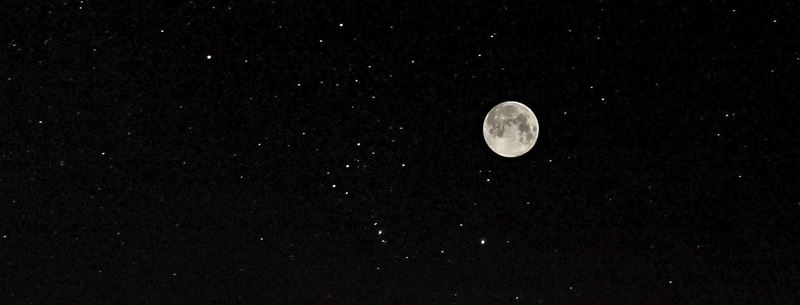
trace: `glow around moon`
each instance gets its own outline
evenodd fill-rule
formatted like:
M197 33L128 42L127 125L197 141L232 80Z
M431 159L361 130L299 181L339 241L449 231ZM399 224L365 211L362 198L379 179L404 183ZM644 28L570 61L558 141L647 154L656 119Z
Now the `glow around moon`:
M537 140L539 131L539 126L537 118L534 114L528 107L521 103L513 101L507 101L497 105L490 110L485 119L483 125L483 133L485 141L492 151L503 157L518 157L526 153L533 147Z

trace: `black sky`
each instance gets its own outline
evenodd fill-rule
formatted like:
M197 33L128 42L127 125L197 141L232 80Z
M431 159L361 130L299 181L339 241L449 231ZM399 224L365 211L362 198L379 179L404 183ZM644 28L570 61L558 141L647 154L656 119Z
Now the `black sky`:
M476 1L393 2L379 1L251 1L111 2L71 1L57 2L6 1L0 4L0 165L0 304L667 304L794 303L800 296L800 143L798 139L798 73L800 66L800 6L792 1L740 5L719 0L684 4L667 1L600 2ZM523 102L535 112L542 127L536 146L525 156L509 159L494 155L481 137L482 120L491 107L508 99Z

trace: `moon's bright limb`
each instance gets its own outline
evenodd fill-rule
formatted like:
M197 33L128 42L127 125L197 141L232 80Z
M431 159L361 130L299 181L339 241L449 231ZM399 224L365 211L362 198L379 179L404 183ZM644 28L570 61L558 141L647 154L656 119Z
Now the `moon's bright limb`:
M492 151L503 157L518 157L528 152L534 145L538 137L539 129L538 121L535 115L528 107L521 103L513 101L507 101L497 105L490 110L485 119L483 125L483 133L485 141Z

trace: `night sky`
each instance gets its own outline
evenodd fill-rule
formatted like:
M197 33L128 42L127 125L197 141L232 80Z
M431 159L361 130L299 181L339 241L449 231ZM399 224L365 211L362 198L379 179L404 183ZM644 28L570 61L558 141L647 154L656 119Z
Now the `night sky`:
M800 2L752 2L748 7L725 1L695 1L688 5L663 1L597 2L483 1L72 1L14 1L0 3L0 300L1 304L790 304L800 301L800 52ZM541 124L537 145L522 157L506 158L491 152L482 135L483 119L491 108L504 101L519 101L531 108Z

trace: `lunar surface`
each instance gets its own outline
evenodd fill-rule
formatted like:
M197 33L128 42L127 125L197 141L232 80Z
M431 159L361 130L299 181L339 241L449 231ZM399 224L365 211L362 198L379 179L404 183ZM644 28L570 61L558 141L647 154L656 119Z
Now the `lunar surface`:
M513 101L508 101L499 104L492 108L487 115L484 121L483 128L483 133L485 141L492 151L503 157L518 157L528 152L534 145L538 137L539 129L538 121L535 115L528 107L521 103Z

